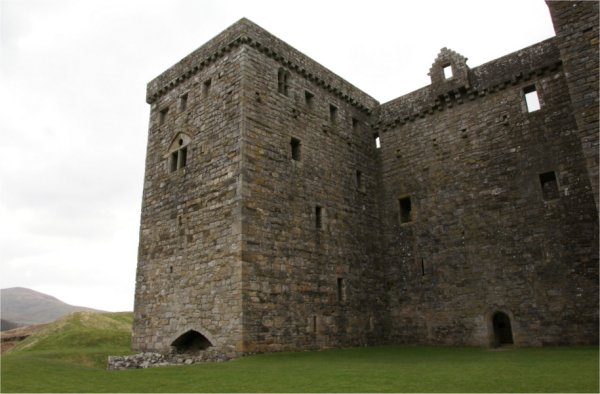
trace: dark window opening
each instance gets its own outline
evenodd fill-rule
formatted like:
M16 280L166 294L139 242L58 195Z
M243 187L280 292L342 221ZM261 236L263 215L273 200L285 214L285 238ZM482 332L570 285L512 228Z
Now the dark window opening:
M308 91L305 91L305 103L309 108L313 108L314 96L315 95Z
M363 179L363 175L362 172L357 170L356 173L356 180L357 190L361 192L365 192L366 190Z
M337 121L337 116L338 108L335 106L331 104L329 106L330 121L333 123Z
M380 138L378 133L375 133L373 136L375 143L375 147L378 149L380 149L381 145L380 142Z
M177 353L194 353L203 350L207 349L209 347L213 346L210 342L205 336L194 330L190 330L185 333L176 339L170 346L174 347Z
M400 223L407 223L412 221L412 206L410 197L406 197L399 199L400 215Z
M317 316L313 316L312 321L312 332L316 334L317 332Z
M211 86L211 79L207 79L203 84L203 95L206 96L209 94Z
M173 273L173 266L170 266L169 269L169 273Z
M316 206L315 209L315 226L317 229L321 229L322 227L322 207L320 206Z
M185 93L180 97L179 108L181 112L185 111L187 107L188 93Z
M278 71L278 92L286 96L288 96L289 92L289 72L286 70L282 68L281 67Z
M185 167L187 163L187 147L182 147L180 151L179 164L179 168Z
M443 67L443 71L444 77L445 79L449 79L453 77L453 71L451 65L447 65Z
M301 155L301 141L295 138L291 138L291 146L292 160L299 161L300 161Z
M175 151L171 153L170 158L170 171L172 172L176 171L178 167L178 163L179 151Z
M501 312L496 312L493 317L494 343L496 347L504 345L509 345L514 343L513 338L511 324L510 319L505 313Z
M359 120L355 118L352 118L352 126L353 130L357 130L359 125Z
M424 276L425 276L425 271L424 260L425 259L421 258L421 275Z
M523 93L524 93L527 111L530 113L535 111L540 110L541 106L538 95L534 84L523 89Z
M337 278L337 296L338 302L345 302L346 296L346 291L345 287L344 278Z
M542 190L543 200L551 200L559 198L559 192L555 173L553 171L545 173L539 175Z
M161 110L160 109L159 116L159 125L163 125L166 121L169 108L168 107Z

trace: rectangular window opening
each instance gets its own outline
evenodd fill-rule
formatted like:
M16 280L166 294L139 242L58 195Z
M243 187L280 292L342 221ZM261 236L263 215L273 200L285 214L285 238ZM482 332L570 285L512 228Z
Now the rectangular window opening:
M344 278L337 278L337 294L338 302L345 302L346 296Z
M178 162L178 151L175 151L171 153L170 158L170 171L173 172L177 170Z
M203 95L206 96L209 94L211 86L211 79L207 79L209 80L204 81L203 86Z
M185 111L187 107L188 93L184 93L186 94L181 95L180 98L179 106L180 112L181 112Z
M559 192L555 172L551 170L551 172L544 173L539 175L542 191L543 199L548 200L559 199Z
M444 78L447 79L449 79L453 77L453 71L451 65L447 65L443 67Z
M187 162L187 147L184 147L180 149L179 160L179 164L178 168L181 168L186 166Z
M421 275L424 276L425 276L425 271L424 260L425 259L421 258Z
M291 146L292 160L296 161L300 161L301 155L301 141L298 139L292 137L291 140Z
M337 116L338 108L335 106L331 104L329 106L330 121L333 123L337 121Z
M412 208L411 201L410 197L405 197L400 199L399 198L400 216L400 223L407 223L412 221Z
M364 183L363 176L362 172L357 170L356 173L356 180L357 190L359 190L361 192L365 192L365 187Z
M159 125L163 125L166 121L167 116L169 108L168 107L161 110L160 109L159 116Z
M377 133L373 135L374 141L375 141L375 145L376 149L380 149L381 147L379 134Z
M317 316L313 316L312 319L312 332L316 334L317 332Z
M541 105L539 99L535 86L531 85L523 89L523 94L524 92L527 110L529 113L537 111L541 109Z
M317 205L315 208L315 228L318 229L322 229L322 207Z
M305 103L307 107L312 108L313 108L314 96L315 95L308 91L305 91Z
M352 128L353 130L357 130L359 126L359 120L355 118L352 118Z

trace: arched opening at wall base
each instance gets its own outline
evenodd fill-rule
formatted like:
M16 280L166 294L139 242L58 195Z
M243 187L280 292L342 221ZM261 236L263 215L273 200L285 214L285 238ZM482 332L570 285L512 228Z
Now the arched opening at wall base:
M196 353L207 349L213 345L205 336L198 332L194 330L189 330L177 338L171 345L176 353Z
M502 312L497 312L492 316L492 321L494 336L494 347L498 347L510 345L514 344L512 329L510 319L508 315Z

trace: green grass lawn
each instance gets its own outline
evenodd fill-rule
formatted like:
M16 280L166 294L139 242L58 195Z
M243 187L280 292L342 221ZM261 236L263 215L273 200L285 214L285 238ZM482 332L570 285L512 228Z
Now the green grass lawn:
M568 347L513 349L497 351L475 348L393 346L327 350L318 352L280 353L256 355L226 362L122 371L105 371L105 365L108 354L128 354L130 313L117 316L114 324L110 322L110 314L102 314L106 317L102 324L77 321L64 324L62 329L48 333L41 339L30 338L16 350L2 356L1 392L8 392L599 392L598 347Z

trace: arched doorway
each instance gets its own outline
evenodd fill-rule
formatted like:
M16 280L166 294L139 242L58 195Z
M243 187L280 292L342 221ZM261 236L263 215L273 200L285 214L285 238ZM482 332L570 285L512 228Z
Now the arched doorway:
M170 346L174 347L177 353L194 353L206 349L212 345L211 343L205 336L194 330L189 330L177 338Z
M508 315L502 312L496 312L493 316L492 320L494 333L495 346L511 345L514 343L513 338L511 324L510 319Z

